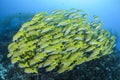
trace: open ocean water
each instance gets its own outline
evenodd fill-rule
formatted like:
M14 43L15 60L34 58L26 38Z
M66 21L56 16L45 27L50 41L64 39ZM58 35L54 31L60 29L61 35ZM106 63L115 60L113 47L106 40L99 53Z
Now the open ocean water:
M0 0L0 80L120 80L120 33L120 0ZM76 9L86 11L84 12L88 14L88 18L91 22L93 20L93 16L95 15L100 17L98 18L103 21L103 25L100 27L105 29L111 33L111 35L115 35L116 36L116 40L115 45L117 46L113 49L116 50L112 53L106 56L101 57L100 59L96 59L89 62L84 62L86 63L79 65L81 66L75 67L73 71L62 73L64 74L57 74L55 71L51 72L45 72L44 69L40 72L38 74L24 73L24 70L23 70L16 65L18 64L11 64L10 58L7 58L7 54L9 53L8 46L12 41L13 36L16 34L21 27L23 23L24 23L31 20L35 14L37 14L41 12L47 12L49 13L54 10L69 10L71 9Z

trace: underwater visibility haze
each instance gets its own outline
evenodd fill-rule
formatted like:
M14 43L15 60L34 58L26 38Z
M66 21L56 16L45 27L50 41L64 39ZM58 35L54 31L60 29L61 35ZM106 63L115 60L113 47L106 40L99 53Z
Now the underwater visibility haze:
M38 0L32 1L34 0L0 0L0 11L1 9L0 18L0 49L0 80L120 80L120 45L119 47L120 41L120 19L120 7L119 5L120 1L118 0L78 0Z

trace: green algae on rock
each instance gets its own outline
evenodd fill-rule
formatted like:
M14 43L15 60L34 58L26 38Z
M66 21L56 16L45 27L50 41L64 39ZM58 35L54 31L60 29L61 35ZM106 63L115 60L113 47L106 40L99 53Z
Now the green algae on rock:
M18 63L19 68L23 68L26 73L39 73L39 69L41 68L45 68L47 72L48 71L51 71L55 69L56 69L58 73L62 73L66 71L72 70L74 67L83 63L94 59L99 58L105 55L112 53L115 46L115 41L116 37L115 36L111 36L109 32L99 27L102 26L102 22L98 20L98 16L95 16L95 20L91 23L86 16L89 14L84 14L82 10L70 9L72 10L56 10L48 14L46 12L42 12L34 16L32 20L23 24L20 30L16 34L13 38L13 42L8 46L9 52L8 57L11 57L11 61L14 65L14 63Z

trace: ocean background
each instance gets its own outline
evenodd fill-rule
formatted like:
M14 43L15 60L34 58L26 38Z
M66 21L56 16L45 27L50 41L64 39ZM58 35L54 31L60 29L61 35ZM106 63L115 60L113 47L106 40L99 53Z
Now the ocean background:
M120 48L120 10L120 0L0 0L0 38L0 63L6 65L8 62L6 56L7 52L8 53L7 49L7 45L9 44L12 39L13 35L18 31L23 23L28 21L36 14L40 12L50 12L53 10L67 10L73 8L80 9L85 11L85 13L88 13L90 21L94 20L93 19L93 15L96 15L100 17L100 20L103 20L104 24L102 27L103 28L104 28L111 32L111 34L116 36L117 38L116 43L116 47L119 52ZM106 57L101 60L98 60L98 64L103 61L104 62L109 63L110 61L114 61L110 63L112 64L106 64L107 66L114 65L115 70L112 71L105 74L111 73L110 74L115 71L115 75L114 73L112 74L116 77L112 78L106 78L103 80L120 80L119 74L120 70L120 55L118 54L116 55L110 56L109 55L108 61L105 59ZM7 80L5 76L3 76L7 70L3 65L0 65L0 77L1 75L0 80ZM79 80L101 80L101 78L95 79L89 79L81 78L81 79L77 79ZM8 80L22 80L20 79L12 78ZM37 80L32 77L32 78L28 80ZM82 65L82 67L86 67L86 65ZM4 72L1 70L5 69ZM44 80L48 80L50 79L46 79ZM53 80L55 79L51 79L49 80ZM64 79L60 79L58 80L62 80ZM114 58L112 57L114 56ZM90 74L89 76L91 76ZM93 76L95 76L94 74Z

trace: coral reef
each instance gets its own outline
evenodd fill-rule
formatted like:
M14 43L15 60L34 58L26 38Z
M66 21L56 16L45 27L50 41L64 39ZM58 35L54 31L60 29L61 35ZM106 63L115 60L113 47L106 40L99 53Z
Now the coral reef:
M90 22L87 17L88 14L82 12L84 11L74 9L76 10L70 9L72 10L56 10L48 14L46 12L42 12L34 16L31 21L24 23L21 28L16 34L13 38L13 42L8 46L9 52L8 57L11 57L11 60L12 64L17 63L19 67L24 69L24 72L29 73L37 73L42 69L40 68L45 68L46 71L50 71L55 70L59 73L63 73L63 72L72 70L74 67L81 64L101 57L108 54L112 53L115 46L115 36L111 36L109 32L99 27L102 26L102 21L99 21L97 16L94 16L94 21Z
M0 80L18 80L16 79L20 77L20 75L18 76L19 73L18 73L13 70L17 70L16 71L20 69L16 69L16 67L12 64L11 64L7 61L6 63L4 60L4 62L0 64ZM15 75L13 76L15 77L11 77L10 75ZM21 73L21 72L20 71L20 73ZM14 73L15 73L16 74L14 74ZM16 77L16 75L17 75L17 76Z
M5 73L7 73L7 69L5 67L4 68L2 64L0 64L0 80L5 80L5 78L7 74Z

